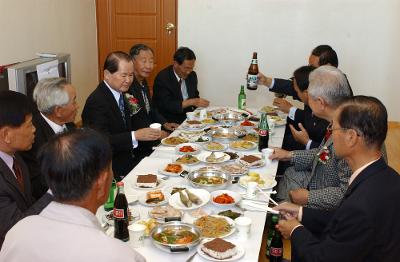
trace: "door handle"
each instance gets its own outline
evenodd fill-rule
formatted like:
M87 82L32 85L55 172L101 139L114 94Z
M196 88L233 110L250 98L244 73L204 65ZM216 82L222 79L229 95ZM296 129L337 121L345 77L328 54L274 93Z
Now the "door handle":
M168 34L172 34L170 33L176 28L174 24L170 22L168 23L167 23L165 28L168 33Z

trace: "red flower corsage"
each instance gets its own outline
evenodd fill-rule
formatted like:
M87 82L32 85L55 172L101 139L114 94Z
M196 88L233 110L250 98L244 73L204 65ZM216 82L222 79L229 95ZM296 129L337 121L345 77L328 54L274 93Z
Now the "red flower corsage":
M318 161L322 163L322 164L326 164L327 162L330 158L329 153L330 153L328 148L325 146L324 146L321 151L317 154L319 158Z
M127 100L131 113L131 115L133 115L139 112L141 108L139 104L139 100L132 95L128 93L125 93L125 97Z

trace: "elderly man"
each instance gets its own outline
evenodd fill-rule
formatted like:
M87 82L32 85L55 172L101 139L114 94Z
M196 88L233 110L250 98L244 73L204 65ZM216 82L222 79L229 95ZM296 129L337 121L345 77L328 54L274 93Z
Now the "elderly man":
M137 100L132 98L127 92L132 83L134 72L132 58L127 54L120 51L116 51L109 54L106 59L104 66L104 79L90 95L86 101L82 114L82 118L84 126L88 126L96 129L108 135L113 151L113 169L115 178L119 181L130 172L141 159L134 156L134 150L138 145L138 141L152 141L159 140L161 136L161 131L147 127L133 131L132 122L132 116L141 110Z
M136 130L147 127L152 123L160 123L165 130L172 131L179 126L177 123L168 123L164 117L159 113L157 108L153 104L150 94L146 78L150 76L154 68L154 54L151 48L143 44L135 44L130 50L130 54L132 58L134 67L134 77L133 82L128 92L136 98L141 109L132 118L132 122L133 130ZM149 155L153 151L152 147L157 145L161 141L140 141L138 147L135 151L136 157L141 158ZM167 137L170 134L161 130L161 138Z
M33 94L33 98L36 103L39 113L34 113L32 121L36 129L35 141L30 150L22 153L21 154L29 169L32 183L32 193L35 198L39 198L47 192L48 186L41 173L37 158L37 154L40 147L56 134L68 130L75 128L74 121L79 107L76 101L76 89L63 78L50 78L39 81L34 90Z
M186 47L181 47L176 50L173 59L173 64L160 71L155 78L153 90L153 99L156 105L165 118L170 122L181 123L186 117L186 112L192 111L197 107L206 107L210 104L208 100L199 97L199 92L197 86L198 82L196 73L193 70L195 65L196 57L193 51Z
M37 214L52 201L52 197L48 194L46 194L36 202L35 202L31 192L31 183L28 169L17 151L24 151L30 149L35 137L35 128L32 123L32 115L28 99L25 95L11 91L0 92L0 249L7 231L21 219L30 215Z
M387 113L385 107L380 101L373 97L357 96L342 104L335 113L331 130L337 156L346 159L352 171L347 191L337 210L331 212L300 207L290 203L284 203L274 208L285 214L289 221L281 220L277 227L286 238L292 238L292 261L375 261L394 262L399 260L400 252L398 245L400 241L400 221L400 202L396 201L400 192L400 175L387 165L381 155L381 148L387 133Z
M96 211L107 199L113 176L111 165L112 153L108 141L98 133L89 129L77 129L71 132L60 134L44 146L39 157L42 171L45 175L54 196L55 201L51 202L39 215L29 217L21 221L8 232L0 256L0 261L135 261L146 261L142 256L121 241L107 236L103 231L95 215Z
M351 174L350 170L345 160L337 158L332 142L331 132L327 132L324 139L318 148L307 150L303 150L287 151L283 149L276 148L274 153L270 158L285 161L289 161L293 165L286 170L278 186L278 193L277 198L282 199L288 199L290 192L290 197L293 202L298 204L316 208L327 209L336 207L340 202L347 188L348 180ZM335 111L342 101L351 96L351 92L344 74L336 68L331 66L321 66L313 71L309 77L308 102L314 114L321 118L331 122Z

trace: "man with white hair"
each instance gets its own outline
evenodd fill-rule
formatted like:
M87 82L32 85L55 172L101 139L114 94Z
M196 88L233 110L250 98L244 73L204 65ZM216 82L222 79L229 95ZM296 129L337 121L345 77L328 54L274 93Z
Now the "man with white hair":
M33 98L36 103L39 112L33 115L32 121L36 129L35 141L31 150L22 153L22 156L29 169L31 175L32 189L32 193L35 198L39 198L46 193L48 187L40 171L40 168L37 159L37 154L40 147L56 134L66 131L75 127L74 122L79 107L76 101L76 89L63 78L47 78L39 81L34 90L33 94Z
M278 193L277 198L286 200L290 198L294 203L310 207L324 209L331 209L336 207L340 202L348 185L348 181L351 174L350 168L344 159L338 159L334 150L329 126L325 136L318 148L307 150L302 150L288 151L277 148L271 158L283 161L290 161L292 166L287 169L278 186ZM321 66L313 71L309 77L309 86L308 90L309 100L309 105L315 115L331 123L336 109L343 101L351 96L351 90L344 74L338 69L332 66Z

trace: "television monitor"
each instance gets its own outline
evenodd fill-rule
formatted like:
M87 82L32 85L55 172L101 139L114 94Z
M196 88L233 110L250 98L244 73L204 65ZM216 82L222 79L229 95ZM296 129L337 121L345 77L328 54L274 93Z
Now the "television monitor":
M37 66L42 64L56 60L58 61L58 68L59 76L66 78L69 83L71 82L71 75L70 54L58 54L54 57L41 57L31 60L15 64L7 67L8 85L8 90L13 90L25 94L32 100L33 90L36 85L38 81L38 77Z

